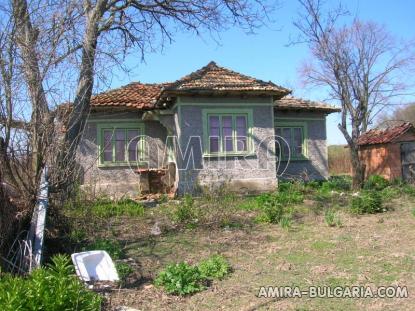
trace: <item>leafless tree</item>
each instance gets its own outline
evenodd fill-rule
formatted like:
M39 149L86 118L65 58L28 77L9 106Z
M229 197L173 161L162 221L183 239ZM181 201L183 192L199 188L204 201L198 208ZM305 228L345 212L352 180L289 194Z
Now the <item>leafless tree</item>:
M338 101L342 107L341 122L337 125L345 138L350 150L353 169L353 185L357 188L362 186L364 178L364 167L359 158L358 149L358 141L361 134L366 131L378 114L384 109L393 103L394 99L407 93L409 88L408 77L403 73L414 63L414 55L410 45L399 43L388 33L384 27L372 22L367 22L355 19L350 23L341 25L342 19L347 13L341 5L335 9L324 13L322 1L316 0L299 0L301 7L301 12L299 18L294 24L299 31L300 37L296 42L308 43L312 56L312 61L302 67L302 75L308 84L325 88L329 93L331 98Z

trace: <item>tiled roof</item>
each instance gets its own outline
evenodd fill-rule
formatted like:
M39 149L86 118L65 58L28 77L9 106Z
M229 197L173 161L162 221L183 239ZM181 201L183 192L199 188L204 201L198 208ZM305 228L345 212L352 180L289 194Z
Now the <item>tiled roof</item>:
M166 92L188 93L186 92L217 93L242 92L249 92L261 94L278 95L282 96L290 93L290 90L275 84L271 82L267 82L247 76L219 66L214 62L210 62L209 64L202 68L174 82L166 87Z
M413 125L409 122L405 122L397 126L390 127L381 130L379 129L373 129L366 132L360 136L358 143L360 145L368 145L388 143L392 142L400 136L408 131L408 130L413 129Z
M96 95L91 98L91 107L125 107L143 110L148 110L153 109L157 100L160 96L163 88L163 84L143 84L138 82L134 82L122 87L115 89Z
M275 107L279 110L297 110L322 111L330 113L331 112L340 112L341 109L324 103L297 98L292 96L286 96L281 99L274 101Z

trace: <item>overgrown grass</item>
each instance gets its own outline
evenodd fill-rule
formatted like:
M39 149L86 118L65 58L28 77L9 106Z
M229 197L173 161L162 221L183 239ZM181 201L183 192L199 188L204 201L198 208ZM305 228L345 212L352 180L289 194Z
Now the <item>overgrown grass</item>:
M4 274L0 277L0 302L1 310L7 311L24 310L75 310L96 311L101 309L101 297L97 294L86 289L86 288L74 274L73 266L70 263L70 259L66 256L60 255L52 258L52 264L46 267L38 269L33 272L27 277L20 277Z

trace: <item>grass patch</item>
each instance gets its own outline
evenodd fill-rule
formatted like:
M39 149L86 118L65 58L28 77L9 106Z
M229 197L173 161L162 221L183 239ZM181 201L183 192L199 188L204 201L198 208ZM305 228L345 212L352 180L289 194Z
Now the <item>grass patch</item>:
M331 242L325 241L315 241L315 242L311 244L311 247L316 250L324 250L331 249L336 247L336 244Z
M92 243L85 247L84 250L102 250L107 252L113 260L116 260L121 258L125 256L123 249L121 245L118 241L114 240L101 239L97 239Z
M130 199L125 199L123 200L117 201L103 200L99 200L91 205L89 208L91 213L96 216L104 218L114 217L121 216L138 217L142 217L145 213L144 207L142 204Z

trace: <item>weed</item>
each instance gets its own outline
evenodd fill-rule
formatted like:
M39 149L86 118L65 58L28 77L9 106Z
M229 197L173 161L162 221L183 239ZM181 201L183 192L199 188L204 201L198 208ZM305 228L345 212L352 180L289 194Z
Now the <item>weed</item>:
M58 255L52 258L52 264L44 268L37 269L26 278L8 275L3 275L0 279L0 304L3 311L26 310L74 310L97 311L101 309L101 297L97 294L88 290L73 273L73 267L70 263L70 259L66 256Z
M97 239L92 244L88 245L85 249L90 250L103 250L107 252L113 260L119 259L123 257L124 253L122 248L119 242L115 240Z
M131 274L134 272L133 268L128 264L124 262L116 262L115 266L120 280L122 281L120 282L125 282L126 278Z
M380 191L384 189L388 186L389 186L389 181L387 180L383 177L379 175L371 175L367 180L364 185L364 189L369 190L376 190Z
M89 207L92 214L102 218L106 218L118 216L140 217L144 215L145 212L144 207L142 204L130 199L125 199L118 201L111 201L106 199L102 199L95 202Z
M329 227L333 227L335 226L340 227L342 223L341 222L340 218L337 214L333 209L329 209L325 211L325 213L324 218L326 223Z
M279 223L284 213L284 210L283 205L274 201L269 201L271 202L266 202L262 208L262 210L261 214L257 217L257 221L259 222L272 223L274 224Z
M209 280L216 279L222 279L227 275L230 273L231 268L229 264L225 258L219 255L214 255L209 258L200 262L198 266L199 272L200 270L201 277L205 278Z
M196 215L196 210L193 197L190 195L186 194L183 199L182 204L178 205L174 212L173 219L175 221L182 224L194 224L197 222Z
M411 211L412 214L415 218L415 209L414 207Z
M351 212L358 214L371 214L385 212L386 208L383 207L382 196L378 192L374 191L363 191L357 196L352 198L351 204Z
M164 270L160 272L155 280L155 285L158 286L164 287L167 293L178 295L185 295L195 293L203 290L205 287L203 284L204 278L202 277L198 267L194 267L184 262L176 264L168 265Z
M351 190L352 182L350 177L348 176L331 176L328 181L323 182L321 186L322 189L338 191L349 191Z
M282 228L288 230L292 225L292 216L290 215L283 215L280 220L279 223Z

